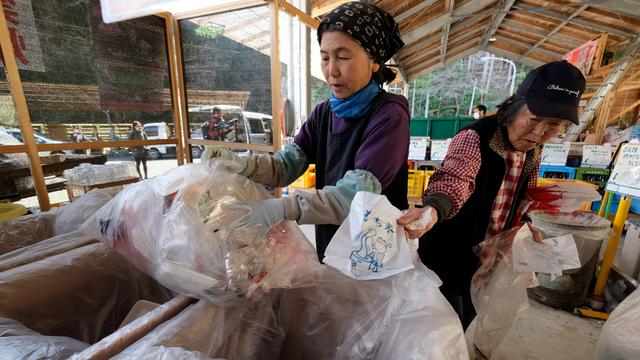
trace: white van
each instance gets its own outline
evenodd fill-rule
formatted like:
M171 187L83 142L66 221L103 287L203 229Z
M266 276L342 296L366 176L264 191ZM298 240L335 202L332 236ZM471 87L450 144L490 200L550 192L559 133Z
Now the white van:
M143 125L143 132L146 133L148 140L163 139L167 139L171 138L171 132L166 122L159 122L157 123L148 123ZM177 148L175 144L166 144L160 145L155 145L147 146L148 150L148 158L151 160L159 159L166 155L171 155L175 156ZM192 149L192 158L199 158L201 154L201 148L194 146Z
M243 111L241 107L232 105L205 105L189 107L189 119L191 124L198 125L204 124L210 119L213 108L216 107L222 111L224 121L232 125L232 131L226 135L226 141L231 142L240 142L250 144L272 144L272 118L270 115L253 112ZM197 130L192 133L192 138L203 138L202 130Z

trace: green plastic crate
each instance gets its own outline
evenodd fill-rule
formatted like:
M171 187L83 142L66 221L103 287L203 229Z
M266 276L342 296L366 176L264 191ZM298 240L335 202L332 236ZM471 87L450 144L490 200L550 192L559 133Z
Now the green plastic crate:
M576 172L575 179L580 180L595 184L601 187L605 186L610 174L610 169L605 169L585 167L576 168Z

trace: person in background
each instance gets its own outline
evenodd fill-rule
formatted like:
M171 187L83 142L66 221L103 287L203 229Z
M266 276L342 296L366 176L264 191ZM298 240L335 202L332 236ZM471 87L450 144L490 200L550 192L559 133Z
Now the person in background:
M209 120L202 125L203 132L203 136L205 139L209 139L221 141L226 141L226 135L230 133L233 129L229 126L230 127L225 126L226 124L224 121L222 111L220 108L214 106L211 116Z
M244 203L239 205L247 213L232 225L237 232L257 228L261 230L257 238L263 238L267 230L284 219L294 220L301 224L316 224L316 243L318 258L322 261L326 247L339 226L348 215L352 201L357 191L365 191L386 195L390 202L399 209L407 209L407 197L409 130L408 102L404 97L387 93L381 87L395 78L396 74L384 65L403 45L397 25L392 16L374 5L363 2L348 2L324 16L317 29L322 71L331 91L330 99L316 106L292 143L273 155L256 155L241 157L221 147L206 149L203 159L218 157L226 160L228 170L246 176L258 182L279 187L286 186L303 174L309 164L316 164L316 192L296 191L283 198Z
M143 146L137 146L131 148L136 164L136 169L141 181L143 178L142 174L140 170L140 165L142 164L144 172L144 179L148 178L147 165L148 150ZM132 130L128 137L129 140L147 140L147 136L145 132L142 131L142 124L138 121L134 121L132 124Z
M486 106L482 105L479 105L475 107L473 111L473 118L477 120L485 117L486 115L487 110Z
M75 127L74 126L72 134L70 136L70 140L72 143L85 142L89 140L82 133L79 128ZM85 150L83 149L77 149L73 151L76 154L85 154Z
M453 138L444 160L444 165L431 176L428 187L423 197L424 208L410 210L398 223L405 224L417 219L426 211L437 214L426 227L410 232L411 239L420 236L419 255L424 264L436 272L443 282L441 290L460 316L465 330L475 316L470 294L471 279L480 263L472 248L487 238L512 227L522 197L527 189L536 186L540 163L541 145L561 132L564 126L571 123L578 124L577 106L585 87L585 79L579 69L563 60L546 64L530 72L519 87L516 93L498 106L497 114L480 119L464 129Z

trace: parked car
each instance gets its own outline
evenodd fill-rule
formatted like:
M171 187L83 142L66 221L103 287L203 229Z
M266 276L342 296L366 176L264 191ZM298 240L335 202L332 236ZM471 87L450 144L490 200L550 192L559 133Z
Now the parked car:
M9 136L17 141L17 143L10 143L6 140L6 136L2 138L4 138L3 145L23 144L23 139L22 134L20 129L16 128L10 128L0 127L0 131L4 134ZM34 137L37 144L62 144L65 142L50 139L38 133L34 133ZM39 154L41 156L47 156L53 154L73 154L73 150L58 150L54 151L40 151Z
M267 114L245 111L240 106L226 105L206 105L202 106L189 107L189 117L190 123L200 125L205 123L210 119L213 108L216 107L222 110L225 122L234 124L231 132L226 135L226 141L231 142L240 142L250 144L272 144L273 140L272 131L272 117ZM191 138L196 139L198 138L203 139L202 130L198 129L193 132Z
M143 126L143 130L146 134L149 140L162 139L167 139L171 138L171 132L166 122L159 122L157 123L148 123ZM151 160L155 160L167 155L176 155L176 150L177 148L175 144L164 144L162 145L154 145L148 146L148 158ZM201 148L194 146L192 148L192 157L199 158L201 154Z

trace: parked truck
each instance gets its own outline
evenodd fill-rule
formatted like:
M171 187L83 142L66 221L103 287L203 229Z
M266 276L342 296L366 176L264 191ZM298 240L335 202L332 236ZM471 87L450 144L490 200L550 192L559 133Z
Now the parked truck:
M157 123L148 123L143 126L143 130L146 134L148 140L164 139L168 139L173 137L172 131L166 122L159 122ZM169 155L176 156L177 148L175 144L163 144L161 145L154 145L148 146L148 159L153 160L159 159L164 156ZM201 156L201 147L192 146L192 158L198 158Z

